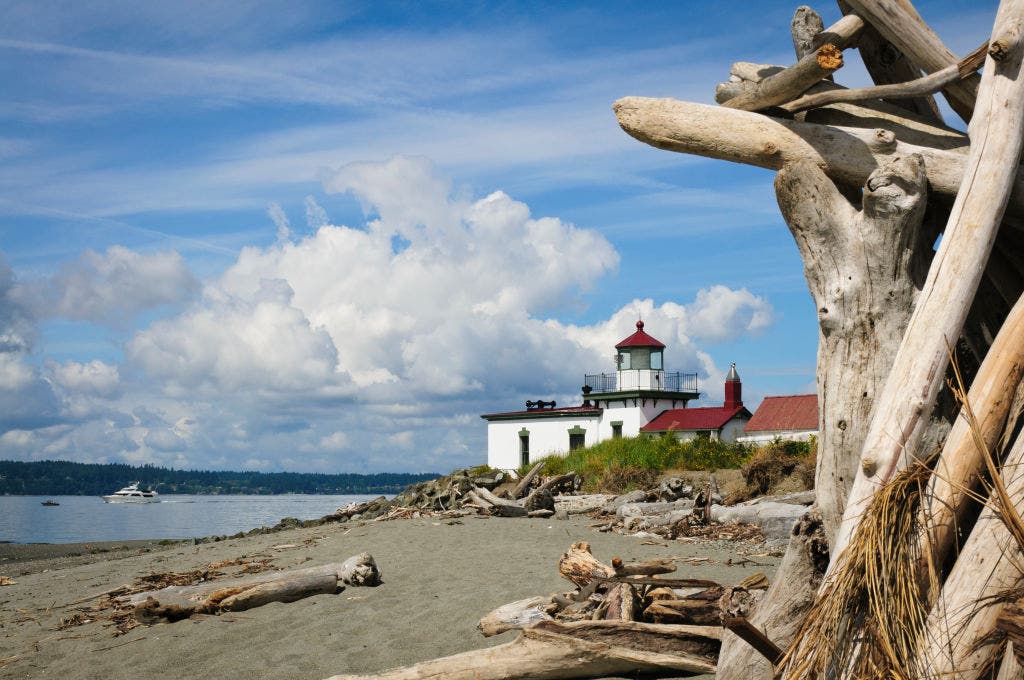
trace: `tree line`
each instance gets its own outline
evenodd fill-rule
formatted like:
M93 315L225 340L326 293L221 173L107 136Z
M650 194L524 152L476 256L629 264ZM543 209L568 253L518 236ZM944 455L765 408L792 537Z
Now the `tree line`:
M272 494L295 493L320 494L382 494L397 493L409 485L438 477L436 473L389 473L361 474L349 473L333 474L288 472L266 473L251 471L213 471L179 470L149 465L135 466L124 464L91 464L66 461L44 461L34 462L0 461L0 495L100 495L109 494L136 480L161 494Z

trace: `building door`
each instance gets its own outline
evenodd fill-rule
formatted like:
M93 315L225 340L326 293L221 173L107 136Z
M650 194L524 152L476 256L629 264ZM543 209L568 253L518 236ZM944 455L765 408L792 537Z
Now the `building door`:
M519 437L520 449L520 466L524 466L529 465L530 461L529 442L529 434L524 434L520 433Z

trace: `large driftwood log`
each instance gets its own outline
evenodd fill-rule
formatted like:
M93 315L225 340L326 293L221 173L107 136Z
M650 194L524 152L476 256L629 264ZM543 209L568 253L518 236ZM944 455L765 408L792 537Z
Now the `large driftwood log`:
M785 167L776 175L775 187L780 209L801 252L806 279L817 309L819 325L818 374L820 433L815 485L817 501L828 537L834 534L843 515L875 397L884 384L913 307L918 283L926 272L934 234L921 231L926 202L926 180L922 160L916 155L897 160L871 174L864 186L861 210L854 207L817 165L805 160Z
M820 513L813 508L794 525L789 547L765 596L750 618L752 624L767 635L775 644L784 647L792 642L806 613L813 602L816 591L824 575L829 559L828 543ZM772 664L759 652L730 632L725 632L718 662L718 678L742 678L746 680L769 680L775 676Z
M1009 59L998 62L987 58L974 117L970 126L971 146L961 185L940 245L884 387L877 400L861 457L861 463L835 543L837 554L846 546L873 492L920 453L918 447L948 366L948 351L960 335L979 284L1017 174L1024 137L1024 73L1022 69L1022 49L1018 41ZM1001 2L994 37L1011 28L1019 34L1022 8L1018 0Z
M542 461L535 464L533 468L522 478L511 493L511 498L514 500L522 497L535 477L544 466L544 462Z
M714 673L721 628L713 627L654 625L620 621L596 621L565 624L544 623L525 629L515 642L425 662L409 667L368 675L335 675L326 680L551 680L575 678L598 678L623 675L650 678L677 677L681 674Z
M989 504L981 513L942 588L940 596L929 615L921 661L935 677L956 677L963 680L974 680L984 668L992 665L994 652L992 634L1005 603L1005 594L1021 586L1024 581L1024 573L1020 570L1024 561L1024 553L993 507L994 502L990 497ZM1003 466L1004 481L1012 499L1017 500L1024 497L1024 437L1019 435Z
M857 14L879 31L884 38L897 47L915 65L928 73L933 73L958 61L958 57L949 50L921 18L908 0L845 0ZM965 121L971 120L980 79L976 75L951 84L942 91L955 112Z
M952 196L958 192L969 157L964 151L937 149L909 144L863 129L827 126L779 119L754 113L668 99L626 97L617 101L613 106L622 129L638 140L658 148L747 164L776 170L801 160L808 160L820 166L831 179L844 186L862 186L873 171L896 159L916 154L922 156L931 191ZM1007 162L1015 177L1013 182L1012 207L1017 213L1024 213L1024 177L1017 165Z

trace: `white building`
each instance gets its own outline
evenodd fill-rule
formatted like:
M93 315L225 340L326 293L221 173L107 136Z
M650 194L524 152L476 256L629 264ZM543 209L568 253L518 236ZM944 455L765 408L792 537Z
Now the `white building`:
M583 402L580 406L558 407L554 402L526 401L526 410L481 415L488 423L488 465L495 468L513 470L534 460L551 455L564 455L568 451L612 438L638 435L645 426L665 411L685 409L688 402L699 397L696 374L666 373L664 369L664 344L644 332L644 323L638 320L635 333L616 345L616 369L614 373L586 375L582 392Z

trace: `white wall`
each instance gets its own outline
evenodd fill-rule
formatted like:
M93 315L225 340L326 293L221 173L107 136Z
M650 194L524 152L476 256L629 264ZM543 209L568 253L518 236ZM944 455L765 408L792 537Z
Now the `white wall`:
M586 446L591 446L599 442L599 416L567 416L556 418L524 418L488 422L488 463L490 467L506 470L516 470L520 465L520 432L524 427L530 432L530 458L531 462L550 455L557 454L564 455L569 449L569 429L580 427L586 430L584 439Z
M720 437L723 442L730 443L737 441L739 437L743 435L743 428L750 419L742 418L734 418L728 421L722 429Z
M816 429L813 430L762 431L745 434L737 438L738 442L750 444L762 444L769 443L775 439L798 441L808 441L812 436L817 437L820 432Z
M612 422L622 421L622 437L634 437L639 435L641 427L648 423L659 414L666 409L666 400L658 400L658 405L654 406L651 399L647 399L647 406L632 406L630 401L628 406L621 406L622 402L618 402L619 406L606 407L600 420L599 431L599 442L612 438Z

